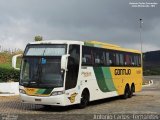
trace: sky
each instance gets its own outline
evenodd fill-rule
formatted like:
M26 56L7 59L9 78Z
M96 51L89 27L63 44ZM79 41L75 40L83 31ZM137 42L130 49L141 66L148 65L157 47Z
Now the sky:
M156 50L160 50L160 0L0 0L0 43L1 47L14 49L15 48L19 48L23 50L28 42L34 41L34 36L38 35L43 36L43 40L58 40L62 39L71 40L95 40L113 44L119 45L126 48L136 49L140 50L140 44L142 41L143 52ZM145 6L134 7L130 5L134 3L141 5L140 3L145 3L143 5L147 5L147 3L158 3L154 6L144 7ZM143 20L141 31L141 41L140 38L140 23L139 19Z

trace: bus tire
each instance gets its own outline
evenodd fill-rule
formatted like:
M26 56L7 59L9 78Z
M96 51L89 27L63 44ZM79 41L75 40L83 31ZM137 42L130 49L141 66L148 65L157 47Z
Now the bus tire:
M128 98L130 94L130 90L129 85L126 85L124 91L124 93L123 98L126 99Z
M81 97L80 103L78 107L81 109L85 108L88 104L89 102L89 93L88 89L84 89L86 90L83 90Z
M135 92L135 87L133 83L131 86L130 95L129 93L129 98L131 98L132 97L134 92Z

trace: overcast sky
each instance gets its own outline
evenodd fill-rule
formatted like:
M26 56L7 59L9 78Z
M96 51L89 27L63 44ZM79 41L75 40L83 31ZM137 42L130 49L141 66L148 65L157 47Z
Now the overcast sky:
M6 48L17 48L24 49L25 45L29 42L34 41L34 35L41 35L45 39L57 39L80 40L93 40L104 41L113 44L117 44L127 48L138 49L140 50L139 20L138 19L143 18L142 31L143 51L160 50L160 0L0 0L0 45ZM128 4L133 2L140 2L159 3L154 7L139 7L135 8Z

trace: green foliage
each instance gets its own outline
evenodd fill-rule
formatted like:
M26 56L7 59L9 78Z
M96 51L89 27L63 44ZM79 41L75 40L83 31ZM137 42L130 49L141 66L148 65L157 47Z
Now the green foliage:
M13 55L22 53L22 51L19 51L14 53L6 52L1 52L0 55L0 82L17 81L15 82L19 81L20 71L18 70L13 69L11 65L12 61L12 57ZM21 61L20 57L17 62L17 67L19 67L21 62Z
M0 64L0 68L12 68L10 64Z
M19 81L20 71L18 70L14 70L13 68L1 67L0 68L0 82L4 82L13 81L18 82Z
M35 36L34 40L37 41L42 41L43 39L43 37L41 36Z

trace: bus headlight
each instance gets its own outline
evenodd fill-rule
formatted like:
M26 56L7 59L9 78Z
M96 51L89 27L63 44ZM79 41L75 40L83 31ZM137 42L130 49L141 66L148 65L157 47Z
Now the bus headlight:
M64 94L64 91L53 91L51 94L51 96L54 96Z
M26 94L25 90L21 89L19 89L19 92L23 94Z

